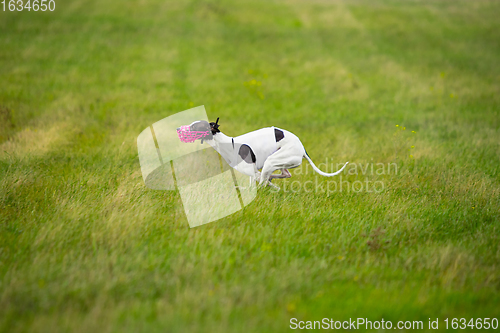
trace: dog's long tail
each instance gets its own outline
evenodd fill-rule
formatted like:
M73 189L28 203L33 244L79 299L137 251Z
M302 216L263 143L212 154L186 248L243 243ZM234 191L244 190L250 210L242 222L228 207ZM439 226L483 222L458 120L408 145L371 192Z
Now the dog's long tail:
M341 169L333 173L326 173L322 171L315 165L306 152L306 153L304 156L309 162L314 170L315 171L321 175L326 177L330 177L335 176L341 173L347 165L350 162L347 162L343 165Z

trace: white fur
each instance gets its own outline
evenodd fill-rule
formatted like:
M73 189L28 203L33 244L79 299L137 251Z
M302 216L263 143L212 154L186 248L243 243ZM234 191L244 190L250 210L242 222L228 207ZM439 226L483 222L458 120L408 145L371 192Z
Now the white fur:
M334 173L326 173L317 168L307 154L303 145L298 137L289 131L277 128L283 132L284 138L277 142L274 135L274 127L272 127L251 132L234 138L227 136L221 132L214 134L212 140L204 140L210 145L231 165L230 161L234 160L238 153L239 146L234 147L233 143L242 144L246 144L251 147L257 159L256 163L249 163L243 161L233 166L236 170L253 178L254 180L259 181L259 186L269 185L278 189L280 188L274 185L269 181L275 178L290 178L291 174L287 169L295 168L301 165L303 158L306 158L316 172L323 176L330 177L337 175L344 169L349 162L345 163L341 169ZM281 170L281 174L273 175L272 173L277 169ZM269 133L266 129L272 130L272 137Z

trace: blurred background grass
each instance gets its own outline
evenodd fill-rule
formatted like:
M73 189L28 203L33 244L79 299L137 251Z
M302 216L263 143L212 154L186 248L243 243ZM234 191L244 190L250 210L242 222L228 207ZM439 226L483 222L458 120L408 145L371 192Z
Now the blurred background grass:
M0 329L5 332L52 332L221 331L272 332L288 330L290 317L306 320L365 318L372 320L424 320L439 317L496 317L500 316L499 159L500 4L496 1L208 1L75 1L56 1L55 12L0 12ZM383 193L343 191L328 195L321 193L260 191L256 200L242 211L212 224L189 230L178 193L148 190L142 183L135 141L138 134L153 122L196 105L205 105L210 118L220 117L221 129L231 137L272 124L298 134L314 162L397 163L399 172L383 175L343 175L349 181L384 181ZM302 165L291 179L303 182L317 178ZM276 181L281 187L292 182Z

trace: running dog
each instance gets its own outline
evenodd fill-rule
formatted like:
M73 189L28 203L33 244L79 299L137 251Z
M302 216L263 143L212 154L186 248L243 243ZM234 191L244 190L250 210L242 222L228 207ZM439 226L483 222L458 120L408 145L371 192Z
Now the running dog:
M306 152L304 147L299 138L291 132L275 127L264 128L235 137L229 137L219 130L218 117L216 122L196 121L188 125L177 128L177 132L180 140L187 143L200 140L207 143L221 155L229 165L240 172L249 176L255 181L259 181L259 187L267 185L278 189L280 188L271 183L272 178L290 178L292 174L287 170L300 166L303 158L307 159L314 170L321 175L327 177L335 176L342 172L349 162L345 163L340 170L334 173L326 173L317 168ZM280 170L282 174L271 174L276 170Z

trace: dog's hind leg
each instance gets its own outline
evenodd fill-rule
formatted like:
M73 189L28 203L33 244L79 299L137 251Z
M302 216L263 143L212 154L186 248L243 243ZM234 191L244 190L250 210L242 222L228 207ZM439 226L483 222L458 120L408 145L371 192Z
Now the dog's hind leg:
M298 155L289 155L287 151L282 148L275 153L268 157L264 164L261 174L259 186L269 185L271 184L269 180L275 170L282 169L292 168L296 167L300 165L302 161L302 156ZM289 178L280 176L282 175L277 175L273 178Z
M283 168L281 170L281 174L271 174L271 176L269 178L270 182L272 179L289 178L292 176L290 172L287 169Z

